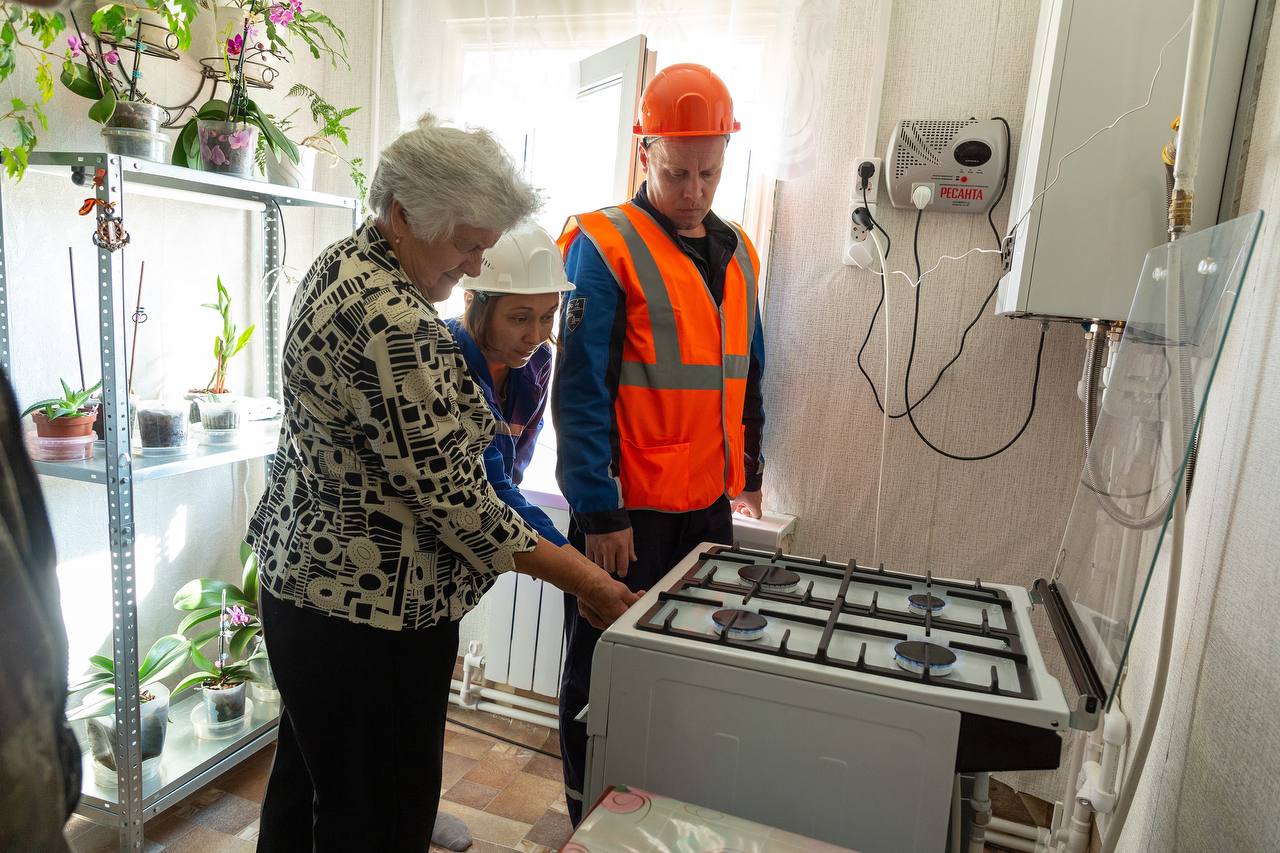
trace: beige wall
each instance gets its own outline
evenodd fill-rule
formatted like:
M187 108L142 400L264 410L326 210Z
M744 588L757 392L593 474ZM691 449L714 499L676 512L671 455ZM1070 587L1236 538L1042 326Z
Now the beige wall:
M1081 406L1074 396L1083 350L1077 327L1053 326L1046 346L1037 412L1025 435L1010 451L988 462L944 460L920 442L905 418L889 422L885 460L879 554L874 554L882 418L854 359L879 295L879 277L839 264L854 167L859 156L882 153L898 119L1005 116L1013 127L1015 152L1020 134L1038 7L1022 1L929 3L929 15L914 14L907 3L894 6L876 152L860 151L871 95L875 3L840 3L831 68L819 88L826 100L818 121L816 170L779 187L767 309L767 502L772 509L799 516L797 551L882 560L897 568L1026 584L1048 571L1072 497L1081 444ZM957 454L978 454L997 448L1016 432L1026 415L1039 326L986 314L970 333L964 355L914 417L932 442ZM998 257L978 254L942 266L922 283L920 332L912 375L913 394L918 396L955 351L960 334L1001 272ZM943 254L958 254L974 246L995 246L985 216L926 213L921 227L920 256L926 270ZM902 276L891 277L893 412L902 412L902 381L910 339L911 291ZM878 218L894 239L890 267L910 271L914 213L880 204ZM937 50L938 21L959 20L993 40L987 50L959 55ZM863 360L879 388L884 380L883 312ZM994 215L1002 230L1009 210L1005 200Z

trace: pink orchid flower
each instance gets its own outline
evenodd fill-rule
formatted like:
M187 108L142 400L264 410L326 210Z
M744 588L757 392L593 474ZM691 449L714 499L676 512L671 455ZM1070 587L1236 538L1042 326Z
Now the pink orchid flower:
M237 131L230 134L229 140L230 144L233 149L241 149L248 148L252 141L252 132L248 129Z
M85 43L83 39L76 35L69 35L67 38L67 45L70 51L72 57L77 58L81 56L85 48Z
M293 22L295 15L295 10L290 6L282 4L272 7L268 14L269 19L275 24L285 26Z
M242 51L244 41L242 35L238 34L233 37L226 40L226 51L229 56L238 56Z
M107 64L113 66L119 63L120 59L119 53L113 49L105 53L103 57Z
M228 614L231 624L238 627L247 625L252 621L242 605L233 605L228 608Z
M301 14L303 10L301 0L287 0L289 5L296 14Z

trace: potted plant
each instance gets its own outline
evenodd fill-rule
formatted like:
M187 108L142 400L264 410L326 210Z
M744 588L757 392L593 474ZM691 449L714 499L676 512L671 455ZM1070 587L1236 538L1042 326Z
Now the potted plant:
M247 96L246 60L262 22L255 3L240 4L242 13L233 24L238 31L227 30L221 46L223 75L230 84L230 93L226 101L213 99L202 106L180 132L173 158L175 164L247 177L251 176L261 133L262 142L276 157L286 157L297 163L299 155L296 145L286 137L271 117ZM273 8L270 15L278 17L278 11ZM272 23L268 27L273 34L276 25Z
M259 592L258 571L260 562L248 544L242 541L240 548L242 579L240 587L215 578L199 578L186 583L175 595L173 602L175 608L187 613L179 626L179 631L184 634L192 628L218 616L221 611L221 603L224 592L229 606L238 607L239 611L233 614L234 629L229 642L229 649L232 657L242 657L248 650L248 662L257 679L249 684L249 695L256 700L278 703L279 697L269 663L261 624L256 605Z
M314 171L317 154L324 153L331 159L331 166L341 162L347 165L358 196L363 199L367 192L367 179L361 169L362 158L348 160L339 154L337 144L348 145L350 128L343 122L357 111L359 107L340 109L329 103L315 90L299 82L290 89L288 97L306 99L309 112L317 127L315 131L299 142L300 158L296 164L286 158L275 157L264 147L260 152L265 165L264 172L272 182L311 190L314 180ZM286 131L292 128L292 119L296 111L278 122Z
M187 396L191 400L190 419L194 422L201 422L201 415L197 398L228 394L225 383L228 364L231 358L243 349L251 338L256 326L252 325L240 333L231 317L231 299L219 276L217 280L217 302L201 305L219 313L222 325L222 334L215 336L214 345L215 366L212 376L204 388L192 388Z
M180 402L149 401L139 404L137 416L139 441L144 455L165 455L186 449L188 438L188 414L185 404Z
M22 414L23 418L31 416L36 428L37 435L42 438L65 438L86 436L92 434L98 407L92 403L92 396L101 386L101 380L90 388L73 391L65 380L60 380L63 391L63 396L41 400L27 407Z
M73 32L67 36L67 53L61 75L62 83L69 91L93 101L88 116L104 125L102 133L108 152L162 163L167 159L169 139L162 129L167 117L165 110L150 101L141 87L140 59L144 51L155 56L158 49L149 42L144 30L158 30L174 36L175 46L184 46L190 43L190 22L196 11L187 4L150 0L145 4L102 2L92 17L90 34L83 33L72 11ZM176 53L166 58L177 59Z
M171 634L162 637L154 643L138 667L139 700L141 722L139 744L145 776L152 776L157 771L167 732L170 692L160 681L175 673L184 663L189 654L189 640L180 634ZM95 777L100 784L115 784L117 768L116 755L114 663L111 658L95 655L90 658L91 668L89 675L69 688L70 693L88 690L78 707L67 714L70 720L86 719L86 736L94 759Z
M237 636L247 636L243 629L250 627L254 620L240 604L227 604L227 589L221 591L221 603L216 614L220 627L191 641L189 647L189 657L197 671L183 679L174 690L174 696L189 688L198 686L202 689L204 730L215 736L222 733L218 730L233 726L246 715L246 685L257 678L252 666L252 657L237 661L233 659L232 644ZM200 650L215 636L219 640L216 657L210 658Z

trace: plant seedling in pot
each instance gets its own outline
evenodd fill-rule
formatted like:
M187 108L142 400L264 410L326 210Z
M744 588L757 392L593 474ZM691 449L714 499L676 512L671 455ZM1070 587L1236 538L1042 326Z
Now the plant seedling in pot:
M191 642L189 656L198 671L182 680L174 691L175 696L186 689L199 685L202 689L209 724L226 723L243 717L245 712L245 688L247 683L258 679L252 667L255 656L239 661L232 661L231 643L241 629L249 627L254 620L241 605L226 605L227 591L224 587L221 594L222 602L218 611L219 628L200 636ZM218 651L215 658L210 659L200 649L214 637L218 637Z
M242 332L238 330L231 316L231 299L219 276L217 280L217 303L204 303L202 307L208 308L217 312L221 320L221 333L214 338L214 352L215 364L213 373L205 387L191 389L192 395L223 395L227 393L225 385L227 370L230 359L245 348L252 336L256 327L252 324ZM190 417L193 422L200 422L201 418L198 406L193 400Z
M38 401L25 409L22 414L23 419L30 414L40 437L68 437L89 435L92 431L98 407L91 401L92 395L102 386L100 381L90 388L73 391L65 380L60 380L64 395Z

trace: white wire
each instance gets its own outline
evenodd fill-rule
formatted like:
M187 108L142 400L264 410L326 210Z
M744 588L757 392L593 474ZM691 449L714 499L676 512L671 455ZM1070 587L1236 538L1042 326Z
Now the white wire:
M882 410L882 430L878 479L877 484L872 564L877 564L881 524L882 495L886 454L890 388L890 302L887 284L886 259L874 228L869 233L876 248L880 264L880 274L884 312L885 348L884 356L885 366L885 378L884 382L885 398Z
M1030 214L1037 203L1060 179L1063 165L1066 159L1083 149L1102 133L1115 127L1124 119L1150 106L1154 93L1154 88L1163 66L1165 51L1182 33L1191 21L1191 15L1188 15L1180 26L1162 46L1159 52L1158 62L1149 84L1147 97L1144 102L1123 112L1108 124L1095 131L1081 143L1058 159L1052 180L1032 198L1026 209L1006 231L1006 240ZM888 275L902 275L913 288L918 287L921 280L936 270L946 260L958 261L976 252L980 253L1003 254L1001 250L975 247L958 256L942 255L935 264L915 279L902 270L891 270ZM1006 156L1011 156L1011 152L1007 152Z

